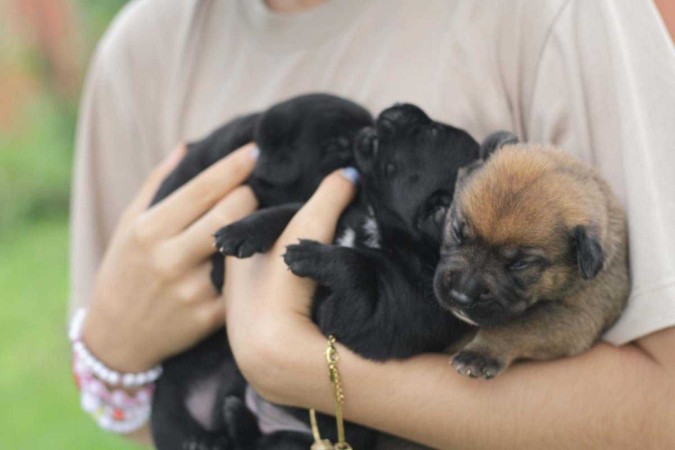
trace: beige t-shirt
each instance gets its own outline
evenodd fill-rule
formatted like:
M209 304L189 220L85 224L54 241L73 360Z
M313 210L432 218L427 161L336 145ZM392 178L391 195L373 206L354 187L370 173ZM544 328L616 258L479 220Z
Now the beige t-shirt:
M238 115L260 109L291 96L312 91L326 91L351 98L376 113L397 101L414 102L435 118L466 129L478 140L497 129L513 130L525 141L557 144L600 170L625 206L628 214L633 288L627 312L605 338L618 345L675 323L675 50L653 3L641 0L333 0L302 13L282 14L269 11L262 0L137 0L125 7L101 42L88 77L80 116L72 212L72 305L84 304L91 292L95 273L119 216L153 166L179 142L193 140Z

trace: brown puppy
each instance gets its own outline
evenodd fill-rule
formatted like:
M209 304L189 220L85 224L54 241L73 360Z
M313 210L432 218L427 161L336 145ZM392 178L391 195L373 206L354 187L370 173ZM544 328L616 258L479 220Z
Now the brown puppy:
M517 142L513 136L503 133L490 136L484 147L498 148L487 161L475 164L460 171L452 206L446 218L441 258L434 281L435 292L441 305L463 320L479 327L473 339L454 356L452 364L459 373L473 377L493 378L519 358L543 360L575 355L587 350L618 317L624 309L629 290L627 258L627 239L624 212L609 187L594 170L559 149L534 145L507 145L499 149L501 143Z

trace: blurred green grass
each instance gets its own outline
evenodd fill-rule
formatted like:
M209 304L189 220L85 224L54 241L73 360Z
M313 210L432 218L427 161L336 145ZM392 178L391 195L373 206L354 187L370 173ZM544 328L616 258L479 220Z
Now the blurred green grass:
M38 95L23 106L20 121L25 117L29 118L25 131L0 135L0 220L0 230L9 230L19 227L24 223L50 216L61 215L64 219L67 213L72 159L72 147L76 117L63 111L56 100L46 95Z
M1 237L0 282L4 307L0 322L0 368L0 406L0 422L4 431L0 434L0 448L11 449L112 449L135 448L116 436L102 431L79 409L78 398L70 373L70 353L65 334L65 310L68 286L67 279L67 222L64 217L57 216L28 222Z
M2 307L0 314L0 449L130 449L136 447L121 438L98 429L93 420L80 410L78 397L70 374L70 351L66 336L66 316L68 297L68 209L72 162L79 89L65 94L57 88L49 63L31 38L30 27L4 27L6 16L0 19L0 68L9 69L8 79L24 90L14 92L6 84L4 94L9 93L12 126L0 123L0 299ZM42 2L52 8L65 7L74 12L77 41L83 45L72 48L77 76L81 77L90 54L103 31L125 0L88 1L82 0L64 0L52 3ZM0 7L16 5L25 0L13 0L14 4L1 0ZM0 15L9 10L1 8Z

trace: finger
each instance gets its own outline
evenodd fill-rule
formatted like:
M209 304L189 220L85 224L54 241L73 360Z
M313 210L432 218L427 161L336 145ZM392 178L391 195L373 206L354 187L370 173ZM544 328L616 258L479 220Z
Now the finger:
M171 247L171 251L184 256L184 264L190 265L197 261L201 260L215 252L213 244L213 234L221 228L249 215L257 209L258 201L249 186L240 186L215 205L211 210L191 225L186 230L170 240L167 245Z
M193 222L209 210L226 195L248 178L255 165L256 153L254 144L247 144L211 166L176 191L145 214L143 218L152 235L159 238L175 235Z
M273 249L273 255L280 255L284 253L286 246L295 243L300 239L310 239L325 243L329 243L333 238L337 221L344 210L352 200L356 192L355 184L358 178L358 172L353 168L346 168L334 172L324 179L317 190L310 199L292 219Z
M199 263L196 267L192 268L183 280L173 289L173 293L179 302L187 304L198 304L206 300L210 300L219 295L211 280L211 275L212 265L210 261L204 260Z
M149 174L135 198L133 199L128 208L127 211L130 216L134 217L147 209L162 182L168 175L178 164L185 155L187 149L184 144L180 144L157 166Z

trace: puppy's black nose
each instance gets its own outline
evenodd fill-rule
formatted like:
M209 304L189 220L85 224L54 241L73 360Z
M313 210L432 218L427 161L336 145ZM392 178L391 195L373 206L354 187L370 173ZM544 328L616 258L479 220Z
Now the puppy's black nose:
M460 306L468 306L477 301L487 301L491 296L489 289L482 282L479 277L460 273L454 273L451 277L451 284L449 292L450 297Z

